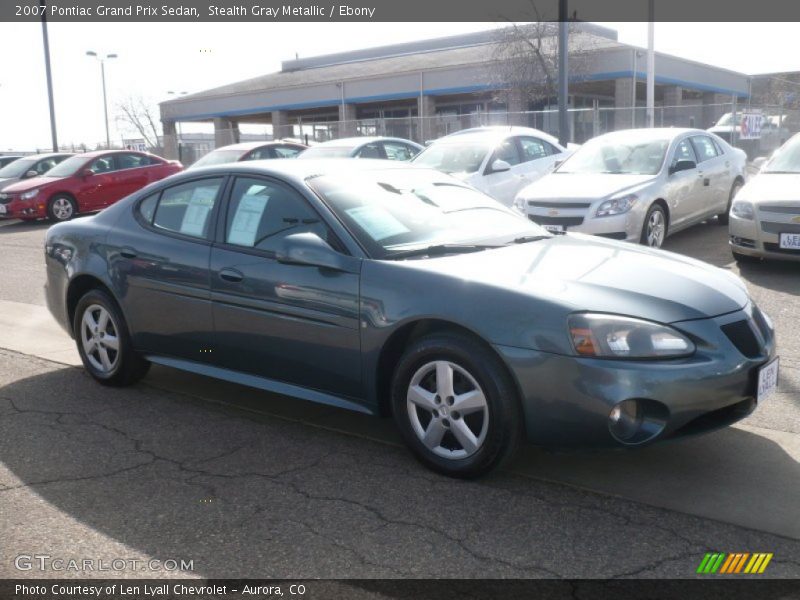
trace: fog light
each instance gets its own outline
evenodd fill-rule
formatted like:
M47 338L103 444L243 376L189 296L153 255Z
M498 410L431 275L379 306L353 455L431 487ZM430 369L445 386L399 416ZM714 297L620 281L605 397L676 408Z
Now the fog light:
M667 408L659 402L647 399L629 399L618 403L611 410L608 417L608 425L611 435L618 441L626 445L639 444L651 440L662 432L666 424L669 412Z

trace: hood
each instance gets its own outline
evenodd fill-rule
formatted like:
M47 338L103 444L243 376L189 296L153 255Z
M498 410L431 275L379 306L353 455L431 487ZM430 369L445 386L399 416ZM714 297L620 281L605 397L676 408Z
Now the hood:
M414 266L466 281L506 290L517 295L529 296L562 306L568 311L596 311L630 316L665 323L712 317L738 310L747 305L749 298L744 284L734 275L705 263L669 252L578 234L570 234L494 250L416 261Z
M759 174L748 182L737 194L736 198L753 202L776 201L800 201L800 174L772 174L763 172Z
M24 180L16 180L4 189L5 192L14 193L24 192L32 189L41 187L60 178L42 176Z
M19 181L20 181L20 179L16 177L12 177L14 178L0 178L0 190L2 190L11 185Z
M617 174L581 174L551 173L534 182L519 192L518 196L526 200L541 199L562 199L567 200L582 199L591 200L603 198L615 194L633 190L654 180L657 176L651 175Z

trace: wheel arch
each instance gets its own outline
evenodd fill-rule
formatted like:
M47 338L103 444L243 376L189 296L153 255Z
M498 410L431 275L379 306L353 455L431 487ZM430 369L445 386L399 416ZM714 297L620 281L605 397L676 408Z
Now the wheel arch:
M75 311L80 298L93 289L98 289L108 294L116 304L118 308L120 305L114 293L108 285L95 275L86 273L75 276L71 279L68 285L66 297L66 304L68 321L70 329L74 336L74 323Z

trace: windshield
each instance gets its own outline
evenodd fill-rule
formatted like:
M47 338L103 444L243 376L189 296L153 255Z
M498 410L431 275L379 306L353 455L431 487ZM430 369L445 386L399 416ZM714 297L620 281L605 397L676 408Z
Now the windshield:
M725 113L719 120L716 124L716 126L729 126L733 124L733 117L732 113Z
M221 150L217 151L213 151L202 157L193 164L192 167L210 166L234 162L237 162L244 152L241 150Z
M800 174L800 136L795 136L788 141L764 167L761 172L766 173L783 173Z
M445 244L475 244L497 239L506 244L522 236L548 236L545 231L527 219L510 211L492 199L454 179L433 171L400 169L341 175L327 175L310 179L308 184L326 203L374 258L391 258L393 253L399 253L410 249Z
M353 146L331 146L322 145L310 148L302 152L298 157L306 159L311 158L345 158L350 156L353 150Z
M26 159L18 159L10 163L1 169L0 170L0 178L16 178L21 176L33 167L37 160L38 159Z
M449 141L445 143L435 143L425 149L411 161L415 164L432 168L447 173L474 173L479 169L484 159L491 148L491 144L485 141L471 141L457 142Z
M598 174L598 173L654 175L660 172L669 143L667 139L644 139L640 137L614 136L591 140L582 146L557 169L556 173Z
M73 175L83 166L87 163L87 157L83 156L75 156L66 159L45 173L47 177L65 177Z

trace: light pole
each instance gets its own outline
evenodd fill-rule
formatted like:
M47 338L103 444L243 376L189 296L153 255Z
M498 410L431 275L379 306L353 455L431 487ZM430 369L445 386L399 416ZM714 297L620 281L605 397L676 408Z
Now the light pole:
M107 100L104 63L108 59L115 59L119 55L112 53L113 54L108 54L104 57L100 57L95 51L87 51L86 55L96 58L100 62L103 94L104 112L105 117L106 139L107 143L106 148L110 148L110 137Z
M178 157L179 161L182 161L182 145L181 143L182 139L181 122L176 120L177 130L177 142L176 144L178 153ZM185 91L178 92L172 91L168 91L167 94L171 95L180 96L185 95L188 93Z

